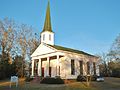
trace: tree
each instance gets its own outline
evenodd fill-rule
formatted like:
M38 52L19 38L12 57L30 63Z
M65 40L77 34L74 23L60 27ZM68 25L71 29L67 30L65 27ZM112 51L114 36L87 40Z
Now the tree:
M0 79L2 79L10 77L11 73L12 73L11 70L12 58L11 53L14 48L12 47L14 47L14 43L16 35L15 33L16 27L15 22L11 19L6 18L2 20L0 20L0 50L1 48L0 53L1 53L0 58Z
M18 44L19 51L22 51L18 53L22 53L21 54L23 58L22 62L23 64L24 63L27 56L30 60L30 56L37 47L39 43L39 40L38 42L39 39L38 40L35 36L34 38L33 28L32 27L25 24L22 24L19 29L19 32L17 32L18 34L17 42ZM23 73L24 69L24 65L22 64L22 78L24 75L24 71Z
M21 65L22 69L22 74L21 72L22 76L21 74L22 78L24 75L24 64L27 52L28 44L28 40L32 35L31 36L32 32L31 34L31 28L24 24L23 23L20 27L18 33L17 31L18 35L17 42L18 43L18 47L21 52L20 52L23 58L22 61L22 67Z
M14 71L13 70L13 75L18 75L20 77L23 75L21 74L26 72L24 71L22 71L22 64L24 68L25 66L25 61L23 64L23 57L21 56L17 56L19 55L15 56L12 66L12 67Z
M103 76L110 76L109 73L108 63L107 63L109 60L108 54L106 53L101 53L103 54L99 54L100 62L99 67L100 71L100 75Z
M112 60L116 60L116 61L120 62L120 33L115 40L113 44L109 53L109 57L110 56Z
M8 54L6 53L4 53L4 57L7 57L5 59L0 61L0 79L2 79L7 78L11 76L11 64L9 62Z
M11 58L10 53L14 46L14 41L16 37L15 31L16 27L14 21L10 19L6 18L4 20L0 20L0 46L2 53L2 60L7 58L5 56L6 52L7 53L10 60Z
M94 77L95 79L93 80L96 80L96 77L97 76L96 73L96 65L95 64L93 65L93 61L91 60L95 60L94 59L99 61L99 57L93 57L85 56L84 61L84 72L87 74L83 77L85 78L87 87L89 87L91 85L91 81L92 81ZM94 71L95 69L95 73ZM88 58L89 58L89 59L88 60ZM97 64L97 63L96 62L96 64ZM95 68L94 66L95 65Z
M108 68L109 68L111 72L111 76L120 77L120 33L115 40L112 46L108 55L110 59L110 62L108 64Z
M3 67L2 62L3 64L6 59L9 62L11 71L12 73L16 73L16 71L14 69L18 68L16 67L15 66L14 60L16 60L11 58L15 58L21 58L17 56L21 56L22 58L21 57L22 67L21 65L22 69L20 72L22 72L20 76L24 77L24 68L25 68L24 64L26 59L29 59L30 61L30 56L37 47L39 44L39 40L36 33L34 34L33 28L32 27L25 24L18 24L14 22L14 20L6 18L2 20L0 20L0 54L1 52L0 59L0 64L1 62L0 67L3 68L7 68L7 64L6 63ZM4 72L2 73L7 73L7 71L2 72L4 71L1 68L0 73ZM13 61L13 65L12 63Z
M40 41L38 36L35 32L35 34L32 39L31 37L28 41L28 52L27 52L29 56L29 60L30 59L30 55L32 55L32 54L36 49L39 45L40 43ZM34 36L35 36L35 37L34 38Z

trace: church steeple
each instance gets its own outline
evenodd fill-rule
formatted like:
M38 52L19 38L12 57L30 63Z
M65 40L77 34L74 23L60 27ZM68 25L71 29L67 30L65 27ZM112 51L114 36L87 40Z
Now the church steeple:
M50 3L48 0L48 6L47 7L45 21L43 31L41 33L41 43L46 43L47 44L54 45L54 34L52 30L51 22L50 11Z
M51 20L50 11L50 2L48 0L48 4L46 12L46 16L45 20L44 27L42 32L47 31L52 32Z

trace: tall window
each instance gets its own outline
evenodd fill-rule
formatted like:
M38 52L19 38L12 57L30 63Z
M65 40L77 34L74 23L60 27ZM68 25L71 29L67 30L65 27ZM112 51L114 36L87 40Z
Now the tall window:
M45 34L43 34L43 42L45 39Z
M51 42L51 34L49 34L49 39Z
M90 74L90 62L87 62L87 74Z
M94 75L96 75L96 63L94 61L93 64Z
M59 67L59 76L60 74L60 65Z
M51 78L51 69L53 68L49 67L49 75Z
M79 61L80 69L80 75L83 75L83 61Z
M75 75L75 62L72 58L71 63L71 75Z

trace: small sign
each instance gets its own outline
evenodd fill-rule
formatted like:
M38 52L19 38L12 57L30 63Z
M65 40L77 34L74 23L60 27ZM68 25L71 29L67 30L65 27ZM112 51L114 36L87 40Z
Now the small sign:
M10 83L10 87L11 89L11 84L14 83L16 83L16 88L18 85L18 77L16 76L11 76Z

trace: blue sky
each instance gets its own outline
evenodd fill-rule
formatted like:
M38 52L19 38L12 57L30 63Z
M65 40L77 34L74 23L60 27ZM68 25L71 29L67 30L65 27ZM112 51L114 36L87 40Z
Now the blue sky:
M58 46L59 45L72 48L81 50L93 54L97 54L103 52L107 52L112 44L114 40L120 32L120 0L50 0L51 12L51 14L52 28L55 33L55 42ZM48 0L0 0L0 19L7 17L14 19L16 22L31 25L35 28L35 32L39 33L37 34L39 35L43 28L45 17L46 9Z

